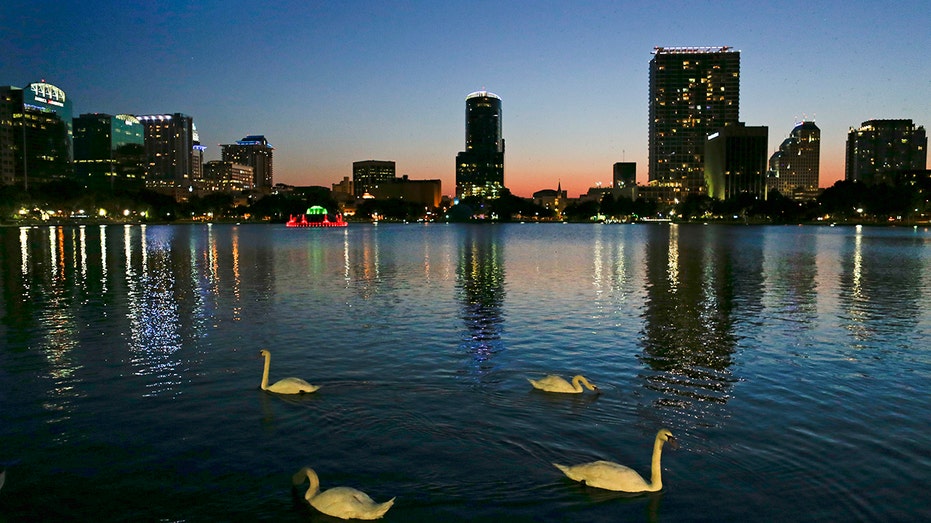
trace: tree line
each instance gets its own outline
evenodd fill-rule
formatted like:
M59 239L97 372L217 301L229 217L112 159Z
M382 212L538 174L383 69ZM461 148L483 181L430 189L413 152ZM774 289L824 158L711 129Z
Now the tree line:
M891 221L927 221L930 214L931 182L926 180L907 184L891 185L887 184L867 185L861 182L840 181L825 190L813 201L799 202L772 191L765 200L747 193L724 200L713 199L705 195L691 194L675 205L664 205L654 200L617 198L608 193L600 200L573 201L558 215L555 211L505 191L499 198L489 200L476 197L465 198L448 209L426 207L422 204L397 199L361 201L356 207L353 219L361 221L381 220L398 221L543 221L560 220L580 222L603 221L633 221L649 217L663 217L678 221L767 223L840 222L850 221L884 223ZM268 195L219 193L192 194L183 202L176 201L174 197L147 190L131 191L89 189L72 180L60 180L27 190L17 186L0 186L0 221L8 223L23 219L38 218L39 214L55 210L63 218L82 212L87 216L106 216L116 220L124 216L135 221L167 222L202 218L283 222L317 204L334 213L340 208L329 189L324 187L295 187L288 191Z

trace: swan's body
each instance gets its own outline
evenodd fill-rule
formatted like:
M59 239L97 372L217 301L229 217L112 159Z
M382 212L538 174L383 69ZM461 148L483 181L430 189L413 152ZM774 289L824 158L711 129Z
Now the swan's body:
M537 380L528 379L534 388L548 392L565 393L583 393L583 383L588 389L597 392L598 388L587 380L584 376L578 375L574 376L571 383L559 376L553 375L549 375L541 379Z
M271 355L268 350L262 349L259 354L264 357L264 369L261 384L261 389L280 394L295 394L310 393L319 389L319 386L315 386L299 378L290 377L280 380L269 386L268 379Z
M671 431L662 428L657 434L655 439L652 460L651 481L647 482L635 471L625 466L616 463L605 461L598 461L571 466L567 466L554 463L556 467L563 471L567 477L576 481L582 482L589 486L610 490L634 493L643 492L655 492L662 489L661 468L661 455L663 444L669 440L671 447L676 448L676 443Z
M376 503L365 493L350 487L335 487L318 493L319 479L315 472L309 467L304 467L293 475L292 482L295 487L301 485L305 478L311 483L304 496L312 507L325 514L344 519L355 519L372 520L382 518L394 503L395 497L383 503Z

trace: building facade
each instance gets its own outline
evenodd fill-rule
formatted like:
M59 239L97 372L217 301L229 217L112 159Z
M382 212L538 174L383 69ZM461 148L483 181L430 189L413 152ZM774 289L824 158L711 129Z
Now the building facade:
M767 180L767 191L775 190L784 196L801 201L807 201L816 198L819 192L820 154L820 130L813 121L804 121L796 124L788 136L781 144L778 149L769 159L769 170Z
M888 183L898 172L907 171L925 170L927 161L927 137L924 127L915 125L910 119L889 119L887 120L870 120L862 123L858 129L850 128L847 140L845 177L846 181L859 181L867 184Z
M97 189L111 189L138 190L144 187L146 161L143 126L137 118L131 115L112 115L100 113L87 113L73 119L74 139L74 169L76 180L86 187Z
M60 179L69 178L73 175L72 102L60 88L44 82L34 82L22 89L11 86L0 87L0 167L0 176L4 184L17 184L25 188Z
M739 123L739 109L740 52L727 47L704 48L700 47L655 47L649 70L649 132L648 136L649 158L648 174L651 185L676 188L686 193L705 191L704 160L705 141L708 135L720 128Z
M147 189L174 196L179 201L186 199L194 184L193 176L192 157L194 142L193 117L179 113L172 114L142 115L137 117L144 127L144 143L147 163L145 185Z
M380 184L391 182L396 179L396 166L394 161L370 160L352 162L353 174L353 193L357 198L367 194L373 196Z
M621 189L636 186L636 162L616 162L613 166L613 187L616 189Z
M252 167L254 172L254 178L253 185L255 190L265 193L271 193L274 186L273 157L274 148L268 141L264 135L250 135L232 144L221 145L222 150L221 154L222 160Z
M705 143L704 156L704 174L708 195L721 200L732 198L742 194L746 194L763 199L766 195L767 155L768 145L768 126L746 126L741 123L724 127L709 135Z
M203 189L207 192L224 192L231 193L251 190L254 186L254 172L253 167L222 160L213 160L205 163L203 167Z
M436 208L440 205L442 194L442 185L440 179L426 180L410 180L406 175L400 178L395 178L378 184L370 194L377 199L399 199L420 204L430 208Z
M0 91L0 184L7 185L22 184L23 139L22 124L22 106L23 94L21 88L10 86L1 86Z
M502 137L502 107L500 97L487 91L477 91L466 96L466 117L465 150L458 154L456 160L456 196L460 198L474 196L492 199L499 197L504 187L504 157L505 143Z

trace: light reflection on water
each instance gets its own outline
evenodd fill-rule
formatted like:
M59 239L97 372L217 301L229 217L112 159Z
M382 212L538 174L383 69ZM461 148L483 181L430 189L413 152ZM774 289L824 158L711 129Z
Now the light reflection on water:
M928 230L838 228L562 225L381 225L295 232L278 226L188 226L28 227L0 229L0 337L0 441L0 464L15 462L0 498L0 519L22 520L41 512L50 519L304 520L317 514L290 498L288 478L300 465L314 465L326 485L347 484L368 490L376 499L399 496L387 520L613 521L630 519L907 520L931 517L921 491L931 465L924 412L928 412L931 261ZM663 455L665 492L643 499L582 488L564 479L549 462L611 458L647 472L651 437L662 424L674 429L684 448ZM273 376L298 375L324 387L312 396L285 399L257 391L263 346L274 351ZM558 397L532 391L525 378L551 373L586 375L603 389L600 396ZM110 517L102 508L122 507Z

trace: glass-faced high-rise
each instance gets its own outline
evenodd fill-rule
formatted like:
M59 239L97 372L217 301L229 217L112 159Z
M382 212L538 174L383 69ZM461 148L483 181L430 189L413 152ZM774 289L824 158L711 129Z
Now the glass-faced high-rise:
M466 150L459 153L456 160L456 194L459 198L475 196L493 199L499 197L504 186L504 141L502 137L501 110L501 98L494 94L486 91L476 91L466 97Z
M739 120L739 82L740 52L727 47L655 47L650 63L649 86L649 180L662 185L677 186L688 192L705 192L704 167L704 147L708 135L727 125L737 124Z
M76 179L83 185L97 189L127 189L134 190L143 188L146 163L143 126L135 116L123 114L114 116L102 113L87 113L73 119L74 135L74 167Z
M769 160L768 189L777 191L784 196L799 200L811 200L817 196L819 185L820 145L820 130L813 121L804 121L797 124Z

